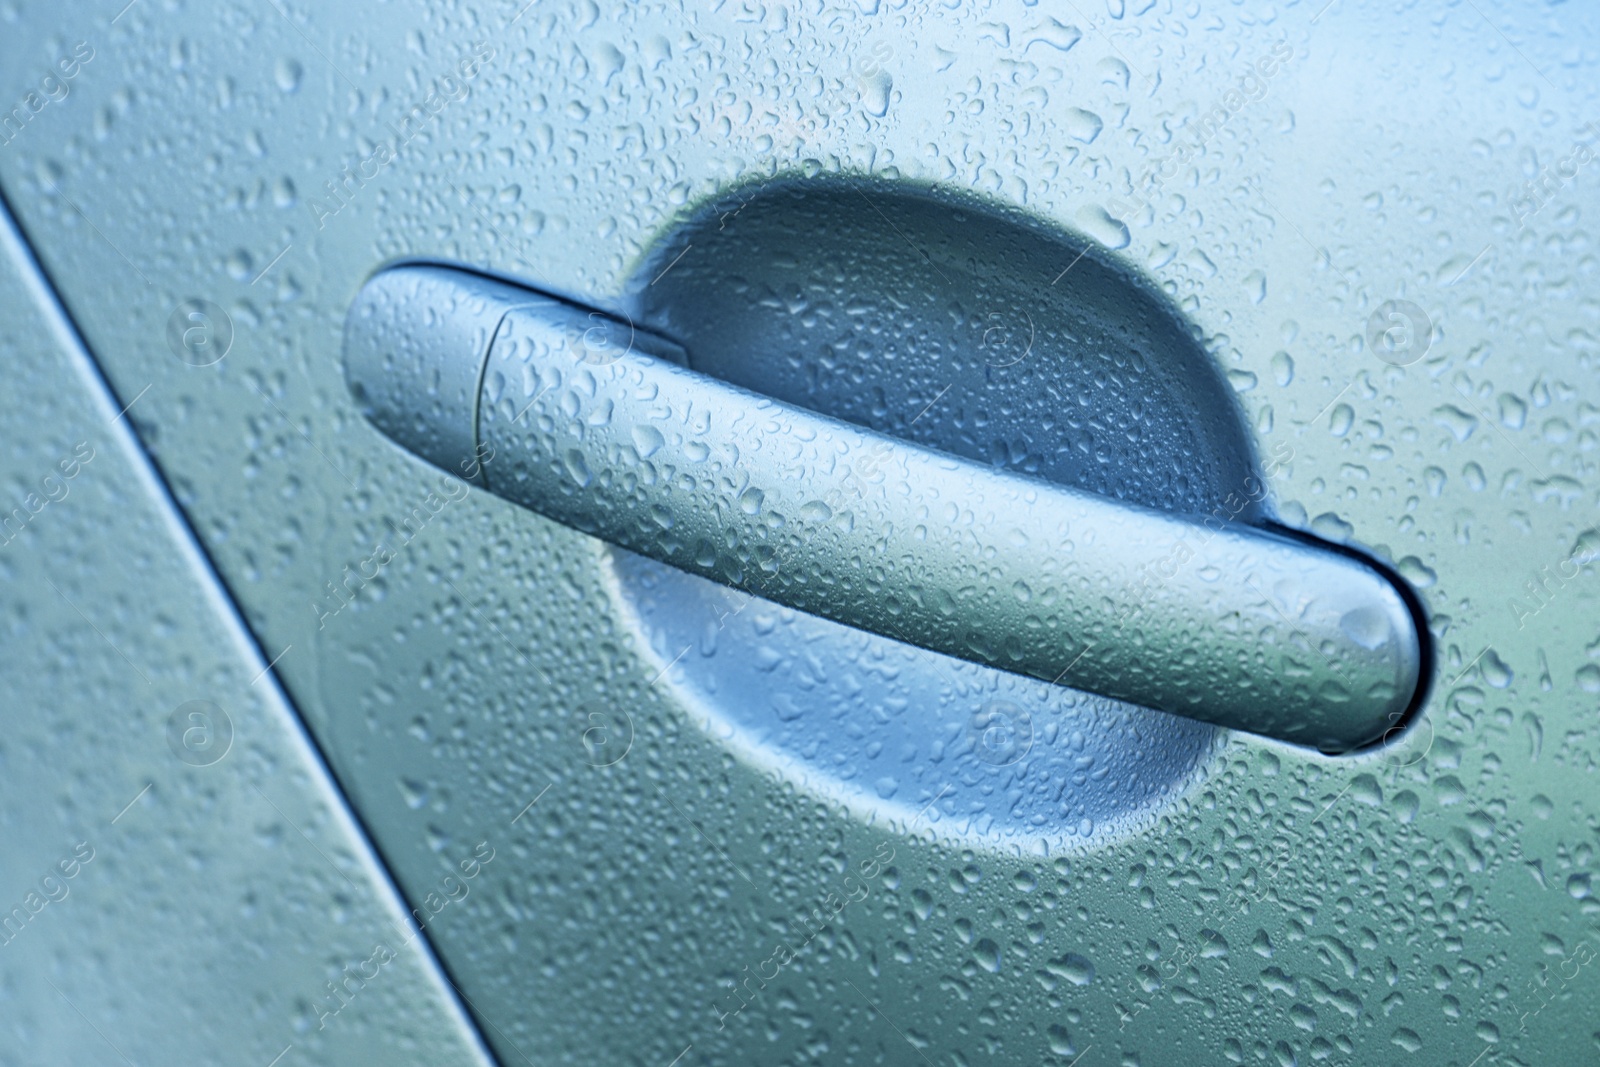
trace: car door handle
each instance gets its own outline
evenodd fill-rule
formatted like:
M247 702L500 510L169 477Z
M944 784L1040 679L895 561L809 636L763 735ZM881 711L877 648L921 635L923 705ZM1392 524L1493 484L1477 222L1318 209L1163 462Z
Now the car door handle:
M454 269L410 265L379 273L366 284L349 311L343 340L346 377L364 413L380 430L421 457L527 509L637 553L790 607L935 651L1207 722L1337 753L1369 744L1395 730L1423 696L1426 635L1409 592L1380 568L1346 551L1274 530L1150 509L980 465L759 395L695 372L672 343L592 309Z

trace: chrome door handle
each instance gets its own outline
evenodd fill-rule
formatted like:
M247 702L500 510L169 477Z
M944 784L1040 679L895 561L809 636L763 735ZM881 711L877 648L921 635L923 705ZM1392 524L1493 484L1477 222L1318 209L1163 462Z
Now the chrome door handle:
M580 306L463 272L435 267L401 267L378 274L361 291L347 318L343 348L347 378L367 417L398 444L510 501L618 546L784 605L936 651L1188 717L1335 752L1361 747L1394 730L1423 695L1425 637L1408 597L1386 573L1347 552L1267 529L1167 513L988 468L743 390L689 369L671 343Z

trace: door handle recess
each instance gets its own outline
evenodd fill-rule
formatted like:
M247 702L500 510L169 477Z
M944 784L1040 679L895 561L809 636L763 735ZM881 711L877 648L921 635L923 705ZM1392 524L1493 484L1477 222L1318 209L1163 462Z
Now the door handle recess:
M993 469L746 391L691 370L674 344L596 311L464 272L438 267L399 267L371 278L349 311L344 336L345 375L364 413L381 431L425 460L555 521L648 557L790 607L935 651L1207 722L1338 753L1361 747L1394 731L1421 698L1426 640L1408 596L1384 571L1342 550L1257 527L1160 511Z

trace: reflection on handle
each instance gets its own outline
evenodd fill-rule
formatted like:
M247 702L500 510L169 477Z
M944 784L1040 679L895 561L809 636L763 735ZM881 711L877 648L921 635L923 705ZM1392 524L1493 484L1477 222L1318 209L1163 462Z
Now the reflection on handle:
M448 470L482 449L481 485L510 501L635 552L788 606L940 652L1205 721L1337 752L1377 740L1409 710L1423 680L1421 641L1412 611L1388 576L1348 554L1261 529L1161 512L994 470L741 390L688 369L671 344L618 321L597 346L592 310L441 268L401 268L373 278L352 309L346 331L346 372L371 421L408 448Z

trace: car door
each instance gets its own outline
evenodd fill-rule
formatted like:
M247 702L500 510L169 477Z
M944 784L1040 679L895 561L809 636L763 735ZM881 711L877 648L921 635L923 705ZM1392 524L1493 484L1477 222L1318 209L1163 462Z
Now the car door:
M4 48L21 114L0 157L0 186L139 434L493 1052L504 1062L1487 1063L1593 1059L1595 591L1593 186L1594 14L1569 8L1172 5L598 4L233 5L205 15L139 1L90 16L22 4ZM1418 624L1386 679L1345 687L1357 649L1399 649L1402 618ZM1296 731L1334 708L1371 712L1351 735ZM440 860L470 859L486 849L468 894L440 885ZM1352 581L1397 598L1328 612ZM1057 636L1062 674L1040 678L1039 628ZM680 474L699 504L662 500ZM641 432L668 408L678 436Z
M0 655L8 703L0 756L0 885L0 996L0 1061L10 1066L51 1063L382 1062L489 1063L489 1054L429 948L424 922L408 911L175 507L11 220L0 210L0 350L11 373L0 402L1 468L11 505L0 518L0 597L6 632Z

